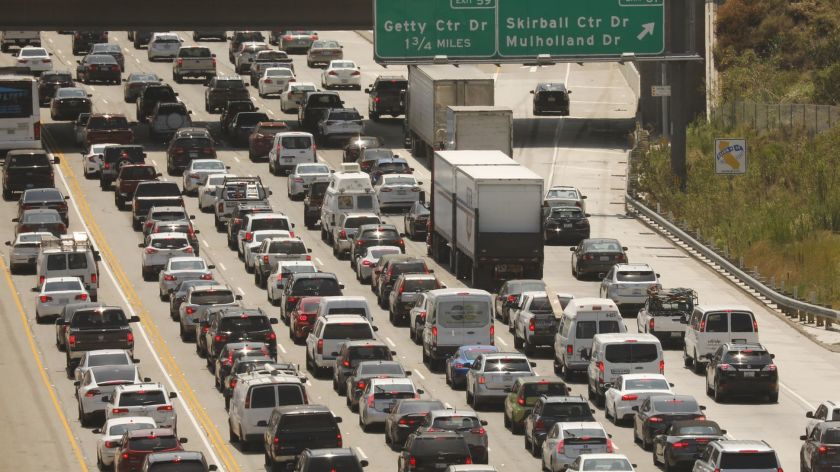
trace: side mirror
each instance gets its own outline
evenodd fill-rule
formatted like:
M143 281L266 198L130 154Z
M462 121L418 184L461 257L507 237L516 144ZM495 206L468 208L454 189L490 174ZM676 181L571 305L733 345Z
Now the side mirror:
M537 363L532 361L529 361L529 365L532 367L536 367L537 365Z
M369 463L367 460L360 460L360 464L362 468L368 467Z
M56 156L54 156L53 159L53 164L60 164L61 160L60 161L60 157Z
M372 326L372 328L374 332L378 332L379 329L378 326Z
M212 56L210 57L214 57L215 59L216 55L215 53L210 55Z
M807 417L805 418L813 418L813 416L814 416L812 411L808 411L810 412L806 412L805 416Z
M307 248L307 252L310 253L312 252L312 249L311 248Z
M533 95L534 93L535 95L535 91L533 90L529 91L529 93Z
M6 241L5 244L6 246L10 246L12 245L11 241Z
M169 392L169 397L170 399L174 399L177 398L177 393L175 392Z
M628 251L629 250L628 247L623 247L621 248L625 251Z
M179 443L182 444L186 444L188 441L189 440L185 437L181 437L183 438L179 438Z
M226 170L230 170L232 168L229 166L225 166Z
M278 324L279 322L277 318L269 318L270 324Z
M670 388L671 387L673 387L676 385L673 383L669 383Z
M80 385L80 381L74 381L73 384L76 388L77 387Z
M807 437L806 435L801 435L800 434L799 439L804 441L805 439L806 441Z
M342 421L343 421L341 417L336 417L338 416L334 417L337 424L338 423L342 423Z
M421 389L418 389L416 392L421 395L425 393L425 391Z
M639 412L637 411L639 411L639 407L637 406L632 406L631 409L633 411Z
M405 234L403 233L399 233L400 237L405 237Z
M410 370L404 372L406 376L410 376L412 375L412 371Z
M577 247L573 246L569 248L570 252L573 252L577 249L575 248Z
M218 470L218 468L215 464L212 464L208 465L208 471L210 471L214 472Z
M192 232L194 232L194 234L200 234L201 232L200 230L196 229Z
M771 359L775 359L775 354L770 354Z
M138 364L140 363L140 359L134 358L133 357L132 361L134 364Z
M235 298L235 300L240 301L243 299L242 295L236 295Z
M587 213L586 212L585 217L587 217L587 218L592 216L591 214Z
M140 243L136 246L139 248L143 248L146 246L144 245L146 244Z
M76 60L76 63L80 65L81 65L82 61L81 63L81 60Z
M87 96L89 98L93 97L93 94L88 93Z
M158 78L159 83L160 82L163 82L164 79L162 78Z
M261 420L257 422L257 426L260 427L267 427L268 425L267 421L265 420Z
M195 220L195 215L189 215L189 219L191 220Z
M480 424L483 426L484 426L488 425L488 421L486 420L480 420Z
M40 292L40 288L36 286L31 288L31 292L35 293Z
M613 386L611 383L605 383L603 387L605 391L610 389L614 387Z
M143 380L144 382L148 382L147 383L152 381L151 378L147 377L144 377Z
M129 320L130 323L136 323L140 322L140 317L136 315L133 315Z
M727 430L723 430L722 428L721 432L721 435L723 435L727 434Z
M346 286L342 283L339 283L339 287L340 289L344 289L345 287Z
M368 93L368 95L371 91L371 90L369 87L364 89L364 93Z
M701 406L700 404L699 409L702 411L706 410L707 407L702 405Z
M70 196L68 195L63 197L65 198L63 199L67 200L70 200Z
M110 403L111 399L112 398L108 395L105 395L101 397L101 401L104 403Z
M100 428L96 428L92 430L92 433L97 434L102 434L102 429Z
M662 276L658 273L656 273L656 277L659 278Z

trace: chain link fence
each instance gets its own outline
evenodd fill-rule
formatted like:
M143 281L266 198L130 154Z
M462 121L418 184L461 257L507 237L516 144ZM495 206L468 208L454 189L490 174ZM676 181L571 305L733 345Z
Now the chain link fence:
M764 131L781 129L794 130L804 130L811 134L822 132L840 124L840 106L804 104L778 103L762 103L741 101L718 104L712 109L711 120L727 127L748 126L758 131Z

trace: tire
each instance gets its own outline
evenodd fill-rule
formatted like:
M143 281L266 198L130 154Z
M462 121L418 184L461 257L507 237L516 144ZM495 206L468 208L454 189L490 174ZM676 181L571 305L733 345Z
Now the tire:
M4 187L3 190L3 199L6 201L11 201L13 198L13 192Z
M693 369L694 373L699 375L702 374L705 366L701 363L698 360L696 351L694 352L693 363Z
M687 368L692 368L692 367L694 363L693 359L688 356L684 347L683 356L684 366Z
M521 339L514 335L514 348L517 349L521 349L523 346L523 342Z
M775 392L768 395L768 401L771 403L778 403L779 393L777 392Z
M713 398L716 403L724 403L725 399L724 394L721 392L719 387L717 383L716 382L713 388Z

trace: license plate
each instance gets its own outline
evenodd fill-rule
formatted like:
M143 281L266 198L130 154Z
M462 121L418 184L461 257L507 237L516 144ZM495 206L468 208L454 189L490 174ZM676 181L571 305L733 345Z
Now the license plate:
M642 290L640 289L634 289L633 292L634 295L640 295L642 294Z
M293 156L282 156L283 160L286 161L291 161L293 158Z
M341 83L344 84L348 83L348 79L341 79Z
M744 372L744 377L755 377L755 372Z
M571 224L565 224L564 223L563 228L567 228L568 229L572 228L573 225Z
M444 469L448 467L448 464L446 463L436 463L435 466L436 469Z
M399 195L406 195L406 190L398 190L397 193Z
M745 338L743 339L733 339L732 342L735 343L746 343L746 339Z
M556 100L556 98L554 97L548 97L547 100L549 102L555 102Z
M599 259L601 261L608 261L610 260L609 256L600 256Z
M682 336L680 332L672 332L671 331L670 336L674 338Z

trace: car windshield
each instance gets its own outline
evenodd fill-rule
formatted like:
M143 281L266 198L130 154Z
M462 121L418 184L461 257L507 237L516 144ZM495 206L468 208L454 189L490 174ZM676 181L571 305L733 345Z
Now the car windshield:
M201 305L228 304L234 303L235 299L233 292L226 290L202 290L193 292L190 298L190 304Z
M546 199L572 199L577 200L578 196L577 191L572 189L550 189L546 195Z
M665 379L655 378L650 378L646 379L625 379L624 384L624 390L669 390L669 384Z
M584 461L582 471L633 471L633 467L627 459L621 458L598 458L594 459L587 459Z
M670 399L654 400L652 401L653 407L657 412L678 413L694 413L700 410L696 401L692 399L680 398L668 398Z
M183 238L168 237L166 238L156 238L152 240L150 246L155 249L167 249L171 250L178 249L182 249L188 246L189 244L187 240Z
M617 272L616 277L617 281L622 282L656 282L656 276L654 272L649 270L627 271L623 270Z
M89 329L108 329L119 328L127 326L128 321L121 309L116 309L90 310L80 310L75 312L70 324L70 328Z
M330 323L325 326L323 333L323 339L337 339L360 340L373 339L373 333L369 324L367 323L341 322L343 323Z
M131 166L127 166L122 168L120 176L123 180L148 180L156 178L157 174L155 168L150 166L141 166L135 167Z
M309 278L297 280L292 291L293 295L310 295L325 296L340 295L340 289L337 281L332 278Z
M196 260L170 261L170 270L206 270L206 265L204 261L200 259L196 258Z
M216 171L221 170L225 170L225 166L224 162L218 161L193 161L192 166L192 170L211 170Z
M763 470L770 469L777 470L779 467L775 453L771 451L763 452L751 452L746 453L742 452L724 452L721 457L720 464L720 469L731 470Z
M531 372L529 361L525 358L490 358L485 361L484 372Z
M70 281L64 281L46 282L45 286L43 290L45 292L70 291L79 290L84 290L84 288L80 281L77 279Z
M181 48L179 51L179 57L202 58L211 58L211 51L207 48L202 48Z
M438 321L443 328L474 328L486 326L493 321L490 318L490 309L489 302L476 300L462 300L458 301L441 301L437 309L437 313Z
M219 329L220 331L231 332L243 332L262 331L272 329L267 316L248 316L246 313L240 316L228 317L221 318Z
M385 177L383 181L383 185L409 185L413 186L416 185L416 181L413 177L397 176L393 176L389 177Z
M88 355L87 365L90 367L96 366L117 365L130 365L130 361L128 357L125 353L114 353L112 354L106 354Z
M156 424L152 421L151 422L145 423L140 422L138 423L129 423L112 425L108 430L107 433L108 436L121 436L128 432L143 429L152 429L156 428Z
M245 87L244 82L240 79L230 79L228 80L217 80L215 84L216 88L225 89L244 89Z
M677 435L721 435L721 430L717 426L710 424L703 425L697 425L683 426L676 429L676 431L672 431L672 434Z
M322 165L309 165L307 166L297 166L295 173L300 175L309 174L329 174L329 167Z
M28 154L26 155L7 155L6 160L4 165L7 167L20 166L31 166L46 167L51 166L51 161L46 154ZM4 100L2 96L0 96L0 100ZM4 102L0 101L0 107ZM2 111L1 107L0 111Z
M87 98L87 95L85 91L80 89L74 88L66 88L64 89L59 89L56 95L57 98Z

